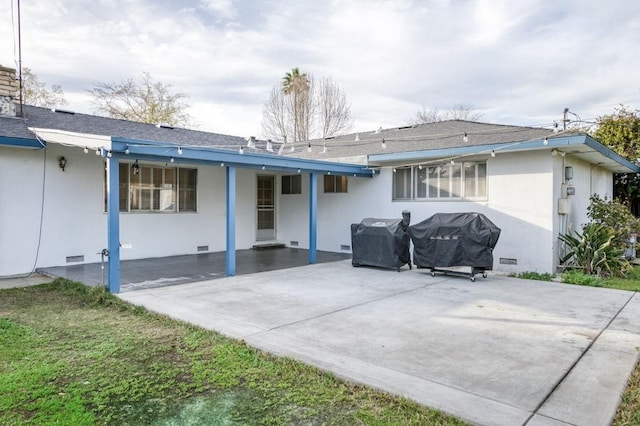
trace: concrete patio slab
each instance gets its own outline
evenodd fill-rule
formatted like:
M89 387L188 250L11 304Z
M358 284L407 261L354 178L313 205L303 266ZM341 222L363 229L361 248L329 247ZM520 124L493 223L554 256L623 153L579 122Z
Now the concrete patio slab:
M431 277L426 270L401 271L366 268L352 268L348 260L182 285L123 293L119 297L152 310L216 330L278 355L293 357L348 379L407 397L477 424L490 425L521 425L608 424L637 359L640 334L639 301L632 292L524 280L495 276L472 283L467 279L443 276ZM593 393L578 392L582 381L597 391ZM583 419L595 419L593 423L583 423Z
M20 277L9 277L0 279L0 290L3 289L25 287L43 284L45 284L53 280L52 278L35 273L26 276Z

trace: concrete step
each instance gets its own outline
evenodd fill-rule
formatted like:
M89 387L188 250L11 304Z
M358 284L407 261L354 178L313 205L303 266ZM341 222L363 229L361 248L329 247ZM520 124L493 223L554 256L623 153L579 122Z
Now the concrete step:
M270 241L268 242L261 242L254 244L252 248L257 250L276 249L280 248L284 248L287 246L283 243L274 241Z

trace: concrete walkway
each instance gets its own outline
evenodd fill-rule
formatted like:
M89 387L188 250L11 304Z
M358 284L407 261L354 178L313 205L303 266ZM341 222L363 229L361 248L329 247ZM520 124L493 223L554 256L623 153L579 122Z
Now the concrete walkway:
M245 340L249 345L283 356L293 357L348 379L403 396L477 424L488 425L608 425L612 419L629 375L636 364L640 342L640 298L631 292L531 281L494 276L473 283L464 278L443 276L431 277L426 270L397 271L368 268L352 268L348 260L201 282L122 293L121 298L152 310Z

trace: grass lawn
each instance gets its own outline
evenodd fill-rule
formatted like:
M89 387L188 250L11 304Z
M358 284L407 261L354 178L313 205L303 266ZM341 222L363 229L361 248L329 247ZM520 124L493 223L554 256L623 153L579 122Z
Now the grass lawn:
M160 425L205 424L225 425L246 424L280 424L463 425L463 422L407 400L343 381L293 360L274 357L212 332L158 315L128 304L98 288L90 288L58 278L51 284L0 291L0 425L33 424L145 424Z

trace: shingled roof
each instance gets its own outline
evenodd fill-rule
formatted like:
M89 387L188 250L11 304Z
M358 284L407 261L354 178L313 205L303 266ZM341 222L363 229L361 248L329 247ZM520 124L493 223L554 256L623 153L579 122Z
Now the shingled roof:
M282 154L303 158L327 159L346 158L375 154L432 150L468 146L474 146L505 143L506 144L552 137L558 135L550 129L483 123L459 120L446 121L357 133L331 138L313 140L306 142L299 142L293 152L286 148ZM311 145L311 154L306 148Z
M242 137L167 126L160 126L67 111L30 106L24 106L24 118L0 117L0 136L34 139L34 134L27 128L51 129L84 134L90 134L126 138L187 146L202 146L237 150L241 145L246 148L247 140ZM256 149L265 154L266 141L256 140Z

